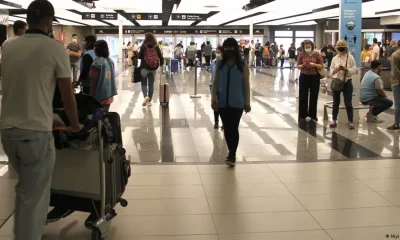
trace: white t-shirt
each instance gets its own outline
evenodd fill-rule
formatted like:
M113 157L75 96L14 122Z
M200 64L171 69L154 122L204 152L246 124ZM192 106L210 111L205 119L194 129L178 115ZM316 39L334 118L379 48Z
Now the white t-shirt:
M371 58L372 62L374 60L379 60L380 56L379 58L380 54L380 47L377 45L376 44L373 48L372 55L372 60Z
M5 46L6 46L14 40L19 38L20 37L16 35L12 37L10 38L9 38L3 42L2 47L2 52L4 50Z
M171 58L172 54L172 52L169 46L162 46L161 50L162 52L163 58Z
M2 89L3 95L0 122L0 128L3 129L15 128L39 131L52 131L53 121L53 110L52 106L57 78L71 78L71 71L69 57L62 44L55 40L43 34L27 34L12 41L3 52L2 59Z

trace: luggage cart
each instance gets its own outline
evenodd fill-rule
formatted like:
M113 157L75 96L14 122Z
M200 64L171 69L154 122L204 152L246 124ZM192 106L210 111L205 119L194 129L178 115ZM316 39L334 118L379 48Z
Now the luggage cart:
M110 159L105 159L105 151L111 146L105 146L103 131L104 124L102 120L98 120L96 125L87 131L82 131L83 137L96 135L88 140L92 142L91 150L80 150L65 148L57 150L56 159L56 166L53 174L52 189L52 199L50 205L56 207L52 204L62 198L62 202L76 205L73 209L64 212L55 218L49 219L50 212L48 216L47 223L52 223L68 216L76 211L90 212L92 215L95 211L96 218L93 222L85 223L86 227L92 230L92 240L104 240L108 234L112 219L117 215L113 208L119 202L124 208L128 205L127 201L121 198L117 200L116 187L112 187L111 194L107 194L107 188L110 184L106 180L107 175L106 168L106 164L110 164ZM111 164L111 186L116 186L115 164ZM61 133L67 129L64 128L54 128L55 132ZM99 168L93 167L96 161ZM86 171L83 169L89 169L92 171ZM80 185L75 183L80 181ZM125 154L124 150L121 154Z

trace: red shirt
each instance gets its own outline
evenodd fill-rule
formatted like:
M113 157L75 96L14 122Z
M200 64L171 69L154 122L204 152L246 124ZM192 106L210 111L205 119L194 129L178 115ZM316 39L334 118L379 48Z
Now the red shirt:
M323 61L321 55L317 52L314 51L311 56L308 54L304 52L301 52L298 57L297 64L298 66L301 65L309 63L323 64ZM301 69L301 73L307 75L316 75L318 74L318 70L316 68L312 67L309 65L308 65Z

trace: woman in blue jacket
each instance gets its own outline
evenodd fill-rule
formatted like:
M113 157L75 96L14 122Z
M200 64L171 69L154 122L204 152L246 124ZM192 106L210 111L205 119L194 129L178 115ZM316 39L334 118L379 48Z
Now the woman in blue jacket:
M226 160L226 163L231 166L236 166L236 153L239 141L239 124L244 110L247 113L251 111L250 98L249 67L243 61L240 55L239 46L237 42L234 38L228 38L223 42L222 60L217 63L214 73L214 79L212 87L212 106L213 110L218 110L224 126L224 133L226 142L229 150L229 154Z
M211 94L212 92L212 86L214 79L214 75L215 67L217 64L222 58L222 50L223 50L222 46L218 46L216 50L216 59L212 62L210 68L211 74L210 85L209 83L210 89ZM214 129L218 129L219 127L219 113L218 111L214 111ZM222 128L223 130L223 125Z

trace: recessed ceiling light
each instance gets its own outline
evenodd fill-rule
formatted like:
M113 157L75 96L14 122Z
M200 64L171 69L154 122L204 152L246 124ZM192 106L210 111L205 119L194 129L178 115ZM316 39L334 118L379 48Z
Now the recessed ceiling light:
M214 5L208 5L204 6L204 8L218 8L218 6Z

